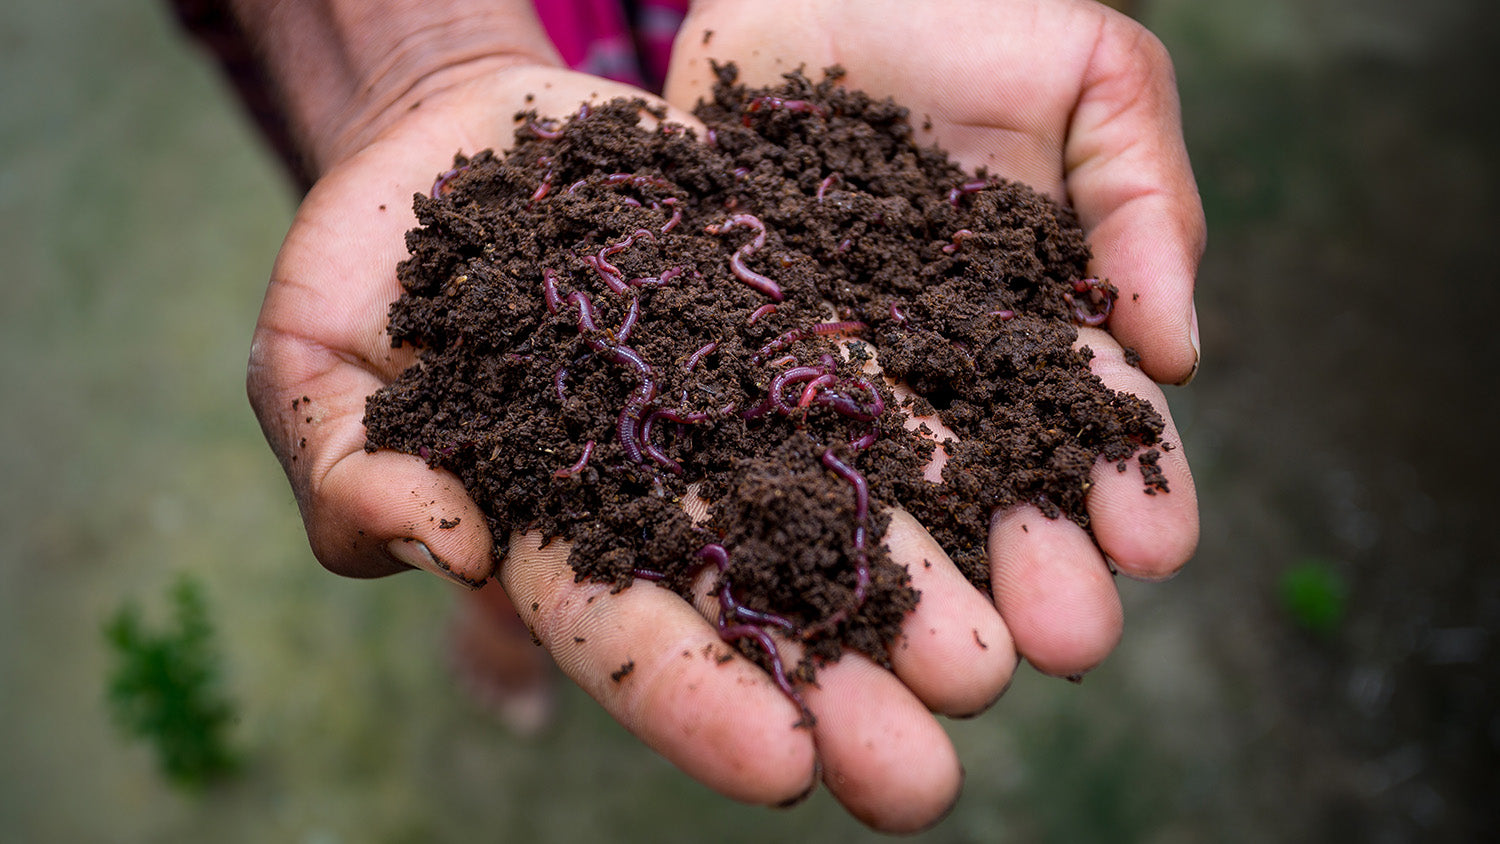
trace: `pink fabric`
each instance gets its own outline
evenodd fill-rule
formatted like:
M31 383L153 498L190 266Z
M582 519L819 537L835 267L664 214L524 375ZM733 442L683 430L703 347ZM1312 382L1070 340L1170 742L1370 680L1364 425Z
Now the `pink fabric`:
M687 10L689 0L534 0L536 9L546 31L568 65L577 70L647 88L659 92L666 72L673 38Z

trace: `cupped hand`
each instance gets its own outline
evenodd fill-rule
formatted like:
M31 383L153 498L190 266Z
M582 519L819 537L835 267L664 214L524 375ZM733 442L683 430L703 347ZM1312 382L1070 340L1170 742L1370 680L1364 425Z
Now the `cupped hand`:
M1191 557L1198 539L1197 498L1179 437L1156 381L1186 383L1198 366L1197 322L1191 295L1205 236L1203 214L1184 146L1171 63L1160 42L1136 22L1089 0L954 0L916 4L893 0L838 0L826 2L699 0L679 34L665 95L684 109L709 92L714 77L711 61L735 61L746 84L773 84L785 72L842 66L846 85L908 105L921 140L942 146L963 165L1028 184L1077 210L1094 255L1090 274L1110 280L1121 291L1107 330L1081 329L1079 343L1094 350L1092 368L1107 386L1148 400L1167 419L1163 440L1175 447L1161 456L1170 494L1145 495L1137 473L1097 466L1088 500L1093 536L1067 520L1050 520L1028 505L994 515L989 542L994 602L978 597L920 525L898 513L886 540L897 563L906 563L923 598L905 626L905 643L897 646L894 677L854 658L823 670L808 702L820 719L814 735L824 780L850 812L878 829L910 830L935 821L954 800L962 778L950 744L925 710L963 715L980 710L1008 684L1018 654L1045 673L1075 678L1102 661L1121 638L1123 615L1112 572L1149 580L1169 577ZM1139 353L1140 368L1127 364L1123 344Z
M821 671L819 685L804 692L818 723L812 730L790 728L800 715L762 671L738 655L724 664L711 601L687 602L647 583L612 595L607 586L575 582L563 543L516 535L498 573L485 520L454 477L408 455L364 451L363 402L414 360L409 349L390 349L385 329L389 304L399 295L394 266L405 256L404 233L415 224L409 203L454 154L507 145L517 110L532 108L545 115L571 114L580 102L641 92L556 68L502 67L433 93L334 164L308 195L282 248L255 336L248 387L264 429L292 481L314 551L327 568L351 576L378 576L416 566L472 586L495 574L558 664L625 726L692 776L734 799L771 805L795 800L821 780L856 817L877 828L899 832L929 826L956 800L962 774L954 750L930 712L967 716L983 709L1006 687L1020 654L1051 674L1073 675L1096 665L1119 638L1121 614L1105 560L1083 531L1027 511L1000 515L991 536L996 602L974 590L918 524L896 513L886 542L924 596L893 653L894 673L852 656ZM1084 53L1074 84L1026 82L1042 63L973 36L962 81L990 72L1008 94L910 96L923 86L853 48L877 41L878 23L844 22L839 38L865 30L867 42L807 37L795 20L718 18L747 12L725 4L700 3L681 42L670 93L679 105L691 105L707 51L689 49L711 27L713 55L738 59L752 80L797 65L845 64L853 85L898 96L932 121L932 136L964 160L1072 199L1088 225L1099 267L1124 293L1112 331L1141 350L1151 373L1172 381L1191 369L1185 316L1166 317L1174 296L1187 314L1197 240L1181 197L1153 184L1152 172L1190 179L1181 149L1155 137L1175 133L1175 113L1133 120L1137 141L1119 138L1130 104L1082 103L1083 91L1109 88L1073 29L1054 22L1044 3L972 3L1031 12L1033 37L1060 39L1030 48L1043 56ZM1173 494L1148 498L1112 469L1097 474L1090 505L1099 544L1124 573L1165 577L1186 559L1197 538L1192 484L1179 448L1162 461ZM1165 405L1151 380L1126 365L1111 337L1096 331L1094 366L1108 384ZM1036 112L1034 136L982 111L987 96ZM1106 17L1085 41L1107 41L1119 58L1155 48L1110 40L1099 32L1125 25ZM1095 142L1073 138L1071 125L1097 111ZM970 33L950 21L935 55ZM1180 238L1160 221L1170 205L1179 214ZM884 58L895 63L914 39L903 37ZM1138 166L1135 185L1110 174ZM1057 9L1086 18L1073 4L1056 0ZM1093 206L1080 198L1093 185Z

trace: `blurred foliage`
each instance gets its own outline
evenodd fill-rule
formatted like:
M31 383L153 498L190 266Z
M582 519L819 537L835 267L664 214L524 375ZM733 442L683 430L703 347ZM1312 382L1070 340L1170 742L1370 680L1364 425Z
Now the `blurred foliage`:
M153 746L162 774L175 785L195 791L227 777L238 769L239 759L227 738L236 711L221 689L222 659L216 648L203 593L196 580L183 575L168 593L174 617L171 629L148 630L137 604L127 603L117 610L103 631L115 659L107 690L108 704L117 726L133 737Z
M1278 585L1279 597L1282 608L1299 628L1320 636L1329 635L1339 628L1346 615L1348 590L1344 577L1327 561L1308 557L1281 574Z

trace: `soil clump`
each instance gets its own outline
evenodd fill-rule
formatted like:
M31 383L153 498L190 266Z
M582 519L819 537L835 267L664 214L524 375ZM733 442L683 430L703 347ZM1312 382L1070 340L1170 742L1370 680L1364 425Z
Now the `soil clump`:
M643 101L615 100L558 121L523 113L513 151L461 157L414 206L421 226L407 234L411 257L398 267L404 293L391 309L391 342L419 348L418 363L367 401L368 449L400 449L456 474L485 513L502 554L512 530L528 529L575 542L570 561L579 576L625 588L641 578L686 595L706 567L716 567L721 633L789 685L770 649L770 632L801 640L808 653L791 677L810 682L817 664L851 647L883 663L918 595L880 542L891 505L906 509L928 528L978 589L989 590L985 540L993 510L1024 502L1087 527L1089 473L1099 458L1119 464L1140 451L1144 492L1167 491L1155 464L1163 422L1146 402L1107 389L1089 370L1090 350L1073 348L1077 325L1103 323L1114 300L1113 286L1085 276L1089 253L1075 215L1022 185L960 170L942 151L917 145L904 108L840 86L836 70L817 83L796 72L775 88L749 90L726 65L711 100L695 109L708 137L671 124L642 128ZM908 414L937 416L954 434L940 484L922 477L936 444L928 429L907 430ZM692 493L710 503L709 516L695 525L682 503ZM884 378L868 365L877 348Z

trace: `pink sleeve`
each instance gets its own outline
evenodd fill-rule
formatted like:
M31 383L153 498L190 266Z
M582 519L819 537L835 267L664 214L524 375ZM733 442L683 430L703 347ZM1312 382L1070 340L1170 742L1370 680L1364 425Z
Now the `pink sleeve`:
M659 91L665 74L673 38L687 10L687 0L553 0L534 0L537 12L549 36L568 65L577 70Z

